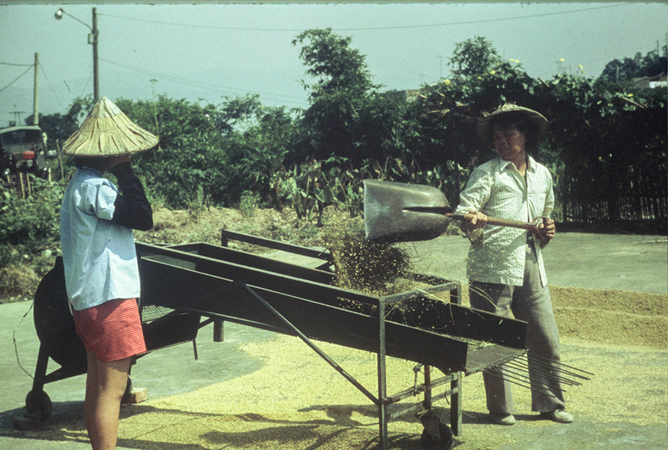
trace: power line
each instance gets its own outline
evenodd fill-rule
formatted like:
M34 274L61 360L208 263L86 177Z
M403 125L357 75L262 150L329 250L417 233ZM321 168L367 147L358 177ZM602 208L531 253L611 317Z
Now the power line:
M32 69L34 65L30 65L24 72L4 87L0 89L0 93L9 87L21 78Z
M628 3L582 8L564 11L500 18L418 25L412 25L377 27L351 28L336 29L340 31L373 31L407 29L421 29L487 23L532 19L539 17L544 17L578 13L630 5ZM98 13L98 15L124 20L161 25L201 29L253 32L301 32L303 29L269 28L236 27L212 25L194 24L145 19L102 13ZM131 70L163 78L180 83L226 93L229 92L233 93L238 92L249 93L246 90L193 81L158 73L130 67L125 65L106 60L105 62ZM278 98L282 97L284 102L288 99L294 99L298 97L262 92L255 92L269 98L273 97ZM301 98L298 104L292 101L286 101L301 106L306 103Z
M577 9L573 10L548 13L544 13L521 16L515 16L503 18L440 23L436 24L409 25L379 27L347 28L337 28L338 31L366 31L407 29L430 28L498 22L514 20L520 20L559 15L569 14L633 5L632 3L621 3L610 5ZM99 16L103 15L108 17L139 22L182 27L204 29L211 29L235 31L287 32L300 32L304 29L263 28L241 27L218 26L195 24L189 24L136 18L103 13L98 13Z
M304 30L284 29L253 28L235 27L229 27L205 25L186 24L182 23L162 21L143 19L139 19L131 17L102 13L98 13L98 16L103 16L132 21L162 25L176 26L181 27L205 29L232 30L230 31L255 31L278 32L299 32Z
M86 82L83 86L81 92L79 96L82 97L84 97L86 91L93 77L93 73L91 71Z
M301 106L307 104L301 98L294 96L258 91L252 92L248 90L230 87L209 83L190 80L174 76L132 67L119 63L100 58L101 61L130 70L156 77L161 77L168 80L196 87L204 88L215 91L226 93L231 93L237 95L237 92L245 93L253 93L262 94L271 97L276 97L281 98L289 103L295 104ZM301 100L298 102L293 100Z
M65 109L62 105L59 98L56 94L52 84L49 79L44 69L44 68L43 64L40 64L39 67L48 84L49 84L50 89L56 100L61 109Z
M436 24L418 25L395 26L381 27L353 28L347 28L337 29L340 31L367 31L382 30L405 29L431 28L477 24L484 23L502 22L506 21L517 20L531 19L539 17L543 17L568 14L596 10L611 8L621 6L630 5L628 4L616 4L606 6L586 8L574 10L549 13L545 13L521 16L516 16L503 18L475 20L468 21L452 22Z
M24 64L14 63L0 62L0 65L15 66L27 67L31 67L35 64Z

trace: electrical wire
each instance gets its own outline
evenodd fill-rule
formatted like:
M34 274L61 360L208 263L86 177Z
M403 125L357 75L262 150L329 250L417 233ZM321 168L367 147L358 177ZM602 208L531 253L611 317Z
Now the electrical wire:
M44 68L43 64L39 64L40 71L41 71L49 86L51 91L57 102L60 108L63 110L65 109L62 104L59 97L57 95L52 84L49 79L44 69Z
M337 29L341 31L371 31L409 29L421 29L487 23L521 20L591 11L630 5L631 2L611 5L598 6L562 11L500 18L418 25L407 25L379 27L347 28ZM161 25L174 26L199 29L208 29L234 31L267 32L301 32L303 29L236 27L181 23L175 22L146 19L103 13L97 15L124 20ZM198 82L134 68L106 60L105 62L138 72L160 77L184 84L226 93L244 92L248 94L247 90ZM302 106L306 104L301 98L299 102L291 101L285 99L296 99L297 97L265 92L255 92L268 98Z
M187 79L174 76L132 67L127 65L100 58L101 61L133 71L157 77L161 77L165 79L183 84L207 89L224 93L237 95L238 92L246 94L252 92L247 90L218 85L216 84L189 80ZM253 91L252 93L262 94L268 97L276 97L275 100L279 99L286 102L301 106L305 106L306 102L295 96L258 91Z
M375 31L409 29L423 29L498 22L522 20L535 18L569 14L598 10L631 5L633 3L623 3L619 4L599 6L562 11L501 18L473 20L469 21L450 22L434 24L389 26L353 28L341 28L336 31ZM302 29L236 27L181 23L137 18L104 13L98 13L98 15L124 20L162 25L201 29L253 32L302 32ZM107 61L107 62L133 70L170 79L177 82L194 86L225 92L226 90L248 92L241 89L209 85L150 72ZM258 92L269 97L284 98L297 98L279 94ZM300 99L299 104L293 101L288 103L304 106L304 101Z
M0 60L0 65L15 66L27 67L31 67L35 64L25 64L13 63L1 62Z
M378 27L356 28L347 28L337 29L340 31L368 31L383 30L406 29L433 28L467 25L486 23L502 22L506 21L517 20L531 19L539 17L544 17L558 15L568 14L593 10L603 9L621 6L626 4L615 4L606 6L587 8L576 10L537 14L493 19L487 19L466 21L452 22L437 24L417 25Z
M86 91L90 83L93 76L93 75L92 71L91 71L87 80L83 87L81 92L80 97L84 97Z
M0 89L0 93L9 87L21 78L32 69L34 65L29 65L31 66L27 69L20 75L4 87Z
M386 30L409 29L432 28L499 22L515 20L520 20L576 13L632 5L634 3L622 3L617 4L564 11L548 13L544 13L521 16L517 16L502 18L440 23L436 24L412 25L389 26L383 27L342 28L336 29L339 31L367 31ZM161 21L146 19L141 19L104 13L98 13L98 16L104 16L113 18L153 24L175 26L202 29L212 29L234 31L280 32L302 32L304 29L260 28L219 26L195 24L188 24L173 22Z

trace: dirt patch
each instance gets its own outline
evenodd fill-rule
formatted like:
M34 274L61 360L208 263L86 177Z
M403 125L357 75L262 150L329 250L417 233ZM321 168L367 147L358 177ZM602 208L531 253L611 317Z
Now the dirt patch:
M612 290L581 289L568 287L549 286L555 307L564 308L576 308L600 310L629 314L654 316L663 315L668 311L668 295Z
M299 219L293 209L286 208L281 211L274 209L258 209L246 210L245 215L239 209L215 208L189 211L160 208L154 211L154 227L146 232L135 232L135 236L138 241L150 243L156 243L179 244L201 242L220 245L221 241L221 233L224 229L232 231L264 237L283 242L299 243L304 246L316 246L321 243L320 236L323 228L314 223ZM247 251L254 252L259 250L255 246L246 244L234 242L231 246ZM330 207L325 214L325 218L338 214Z

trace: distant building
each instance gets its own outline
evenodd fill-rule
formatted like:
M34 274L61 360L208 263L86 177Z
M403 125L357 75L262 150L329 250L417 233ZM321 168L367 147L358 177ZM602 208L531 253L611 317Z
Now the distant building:
M420 94L421 90L417 89L409 89L405 90L390 90L383 93L385 95L399 98L404 100L410 102L417 100L417 99Z
M632 87L636 89L647 89L664 88L668 87L666 72L658 75L650 77L644 77L636 78L632 79Z

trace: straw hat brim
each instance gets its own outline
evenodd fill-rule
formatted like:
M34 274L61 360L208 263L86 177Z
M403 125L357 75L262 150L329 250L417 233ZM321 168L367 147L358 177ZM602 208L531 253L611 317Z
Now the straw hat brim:
M117 106L105 97L102 97L96 104L78 130L63 143L62 151L65 155L84 158L89 157L111 157L135 154L147 151L157 146L159 141L158 137L140 127L129 119Z
M479 121L477 128L477 134L479 139L484 143L493 147L493 141L491 138L491 128L494 122L499 116L507 114L517 114L522 115L536 128L536 142L540 142L546 137L548 129L548 120L541 114L531 109L507 103L501 106L491 113Z

